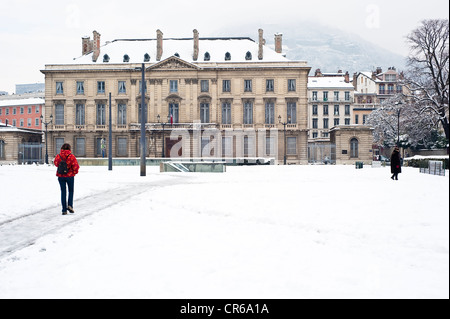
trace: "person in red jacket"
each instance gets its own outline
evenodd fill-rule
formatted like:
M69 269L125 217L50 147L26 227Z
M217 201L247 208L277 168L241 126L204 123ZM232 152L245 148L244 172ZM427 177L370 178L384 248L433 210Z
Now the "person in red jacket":
M79 165L75 156L71 152L71 145L66 143L62 145L60 153L54 158L54 164L57 168L64 159L66 161L68 170L66 174L61 174L57 172L58 180L60 185L61 193L62 214L67 216L67 211L74 213L73 205L74 185L74 176L78 173L79 169ZM68 198L68 203L66 197L66 183L69 191Z

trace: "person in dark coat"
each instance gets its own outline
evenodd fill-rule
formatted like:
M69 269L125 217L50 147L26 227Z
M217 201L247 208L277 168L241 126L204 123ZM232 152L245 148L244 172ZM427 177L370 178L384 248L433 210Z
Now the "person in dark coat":
M401 162L399 148L396 146L393 151L391 157L390 161L391 163L391 172L393 175L391 176L391 180L392 179L398 180L398 174L401 173Z
M74 187L74 176L78 173L79 169L79 165L75 156L71 153L71 149L70 144L66 143L62 145L60 153L55 157L54 161L54 165L58 167L63 159L67 162L68 172L65 174L56 173L60 185L61 193L62 214L67 216L67 211L74 213L73 205ZM68 197L68 203L66 197L66 184L69 192Z

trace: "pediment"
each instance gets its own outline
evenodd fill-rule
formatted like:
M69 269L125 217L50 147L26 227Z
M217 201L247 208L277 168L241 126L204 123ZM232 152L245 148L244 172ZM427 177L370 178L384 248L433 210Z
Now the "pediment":
M151 66L146 69L149 70L153 70L151 71L160 70L164 71L171 70L200 70L201 68L196 65L193 64L183 60L182 59L175 56L172 56Z

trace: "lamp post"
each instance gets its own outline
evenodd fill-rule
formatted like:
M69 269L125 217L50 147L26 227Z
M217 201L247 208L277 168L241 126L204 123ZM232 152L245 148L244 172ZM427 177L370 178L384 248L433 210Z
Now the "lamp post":
M145 131L146 130L145 125L146 122L145 115L145 65L143 62L141 67L136 67L135 70L140 70L141 72L141 119L140 124L141 128L140 130L141 134L140 143L140 176L146 176L146 158L145 154L146 150Z
M279 123L283 125L284 129L284 164L285 166L287 162L286 145L286 125L290 123L291 122L291 118L292 117L288 116L288 121L286 122L282 122L281 119L281 115L279 115L278 120L279 118Z
M401 102L395 102L395 104L397 107L397 146L400 147L399 137L400 123L400 118L401 108L398 106L404 104L400 101Z
M169 124L170 120L170 115L167 116L167 122L165 123L160 123L160 119L161 119L160 115L158 113L157 117L158 123L159 123L161 124L163 128L162 139L162 158L166 157L165 156L165 140L164 142L165 134L165 125Z
M48 145L47 134L48 130L47 128L50 123L52 123L53 117L53 115L50 115L50 121L48 122L44 122L44 118L42 114L41 113L40 119L42 124L44 124L45 128L45 142L46 148L45 159L45 163L48 164L49 164L48 159Z

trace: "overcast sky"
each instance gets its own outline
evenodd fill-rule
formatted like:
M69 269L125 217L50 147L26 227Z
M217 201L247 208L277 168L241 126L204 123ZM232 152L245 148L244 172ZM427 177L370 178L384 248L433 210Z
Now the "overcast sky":
M92 31L97 30L101 35L102 42L122 38L156 38L156 30L161 29L166 37L192 37L192 29L197 28L201 36L215 36L226 26L253 23L278 25L286 21L313 21L357 34L368 40L392 51L406 56L408 52L404 37L412 30L418 26L421 20L433 18L448 18L449 5L447 0L411 0L407 1L391 0L316 0L312 1L290 0L223 0L219 1L205 0L149 0L145 1L125 0L94 1L90 0L65 1L47 0L14 0L7 4L3 3L0 7L0 91L15 92L15 84L44 82L44 76L39 70L44 69L45 65L69 60L81 55L81 37L87 35L92 36ZM266 38L269 43L273 40L267 34ZM257 29L253 38L257 41Z

